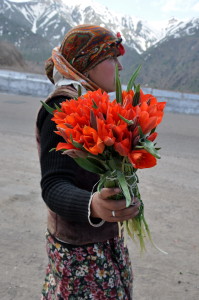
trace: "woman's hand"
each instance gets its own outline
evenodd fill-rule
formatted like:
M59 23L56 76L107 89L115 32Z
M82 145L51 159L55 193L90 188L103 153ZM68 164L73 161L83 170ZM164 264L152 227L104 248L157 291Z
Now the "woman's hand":
M140 201L136 198L132 199L133 205L132 205L127 208L126 207L126 200L116 200L108 199L108 197L115 195L121 192L122 191L118 188L103 188L100 192L96 192L93 196L93 198L91 204L91 217L98 218L100 218L108 222L121 222L135 217L139 212Z

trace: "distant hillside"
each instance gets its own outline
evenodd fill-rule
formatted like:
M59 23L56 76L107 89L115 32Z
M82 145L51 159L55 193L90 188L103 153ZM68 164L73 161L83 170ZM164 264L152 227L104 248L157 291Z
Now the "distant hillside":
M1 67L13 67L18 68L23 70L26 66L26 64L21 53L20 52L14 45L6 41L0 41L0 63Z
M35 73L44 74L44 63L37 63L29 61L26 61L23 56L19 49L12 44L6 41L0 41L0 63L1 69L7 69L22 72L28 72Z
M94 1L88 0L86 3L79 0L79 4L66 3L61 0L30 0L18 2L7 0L0 0L0 41L6 41L16 46L22 55L25 65L21 66L21 59L19 59L18 68L28 68L32 72L43 72L44 61L50 56L53 47L59 45L65 33L72 27L79 24L88 23L105 26L115 32L121 32L126 50L125 56L121 58L124 68L121 75L122 83L126 84L130 76L138 65L142 63L142 68L138 80L141 84L153 88L166 89L187 92L199 93L199 18L193 18L187 21L183 21L172 18L164 29L161 34L153 31L144 20L137 19L131 16L120 16L111 12L105 7L100 5ZM10 67L15 68L13 62L6 67ZM2 60L4 69L7 60ZM14 52L9 54L15 60Z
M177 91L199 93L199 34L192 36L186 36L181 38L175 39L170 39L150 48L138 58L138 60L133 62L133 68L135 69L138 64L142 64L142 70L140 71L139 80L143 85L155 88L175 90ZM128 79L131 72L127 67L124 76L124 82Z
M41 61L45 59L49 56L52 46L49 41L42 37L41 35L33 33L29 27L25 25L23 26L17 23L13 20L10 20L1 14L0 17L0 23L2 28L3 26L3 35L0 35L0 40L6 40L11 43L15 45L20 51L23 55L26 60L37 61L35 62Z

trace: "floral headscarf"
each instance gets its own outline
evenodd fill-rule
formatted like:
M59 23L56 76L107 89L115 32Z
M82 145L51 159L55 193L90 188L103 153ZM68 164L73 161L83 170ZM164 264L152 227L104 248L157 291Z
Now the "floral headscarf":
M121 43L122 39L120 34L115 35L109 30L105 28L99 26L89 25L79 25L70 30L65 36L60 47L55 47L52 51L52 56L47 60L46 65L46 73L49 79L55 84L53 69L70 82L74 81L79 83L85 88L91 90L95 90L99 88L96 84L86 77L86 73L93 68L99 63L108 58L123 55L125 52L123 45Z

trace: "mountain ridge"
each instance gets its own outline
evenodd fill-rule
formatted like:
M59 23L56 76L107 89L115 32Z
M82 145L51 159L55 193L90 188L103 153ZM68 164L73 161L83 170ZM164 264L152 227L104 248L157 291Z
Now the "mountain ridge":
M171 19L161 36L153 31L143 20L136 19L130 16L116 15L112 14L106 7L95 8L95 5L79 4L76 0L71 6L64 4L62 0L44 0L40 1L36 0L16 2L9 0L2 0L0 7L0 40L5 40L16 46L22 54L26 60L40 64L51 55L51 49L59 44L63 38L64 34L72 27L82 23L92 23L98 25L104 26L115 32L121 31L126 50L125 56L121 58L124 68L121 78L125 84L130 75L138 64L142 64L143 67L139 78L144 86L173 89L190 92L199 92L199 85L195 77L199 77L199 71L198 60L196 60L199 47L197 40L199 36L199 18L192 18L187 22L183 22L174 18ZM189 70L189 75L186 81L179 75L187 70ZM97 3L94 1L89 1L89 3ZM175 78L171 75L175 72Z

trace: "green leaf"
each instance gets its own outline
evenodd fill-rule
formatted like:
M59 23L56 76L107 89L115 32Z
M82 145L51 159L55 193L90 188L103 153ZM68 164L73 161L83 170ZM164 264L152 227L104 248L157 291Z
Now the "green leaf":
M98 174L103 174L104 172L105 171L96 165L96 164L85 158L74 158L74 159L79 166L88 171Z
M71 133L70 137L71 143L72 141L73 146L79 149L82 149L83 148L82 144L79 143L73 140L72 135Z
M79 98L82 94L82 89L80 85L78 85L78 96Z
M56 104L54 104L56 109L60 112L62 112L62 111L58 105Z
M87 159L91 162L93 163L100 168L104 170L104 172L106 172L108 168L107 167L106 163L99 159L98 159L97 155L96 157L92 156L92 158L89 154Z
M143 146L144 149L155 157L159 159L161 158L160 155L159 155L157 150L156 150L154 145L153 142L150 141L146 139L144 142L140 142L141 146Z
M93 106L91 106L95 109L99 108L98 107L94 100L92 98Z
M79 143L73 140L72 139L72 143L76 148L81 149L83 148L82 144Z
M144 149L143 146L136 145L135 149Z
M52 148L48 151L51 152L53 151L56 150L56 148Z
M140 137L143 138L144 136L144 134L141 127L142 126L138 126L138 129Z
M115 74L116 90L116 102L122 104L122 90L121 83L119 77L118 65L116 63Z
M51 114L53 115L53 113L55 109L49 106L49 105L42 101L40 101L46 110L47 111Z
M119 184L121 188L123 193L126 200L126 207L129 207L131 203L131 197L128 187L125 177L123 173L119 171L117 171L117 179L118 177Z
M99 193L104 186L104 182L105 184L106 178L108 173L106 173L100 176L100 180L97 188L97 190Z
M123 117L122 115L118 114L120 118L124 121L129 125L133 125L134 123L134 121L133 120L129 120Z
M132 103L134 107L138 105L139 104L140 96L140 85L136 85L138 86L135 86L135 93L133 98L133 102Z
M150 135L155 132L156 128L155 126L151 131L149 135Z
M127 92L131 90L132 90L132 88L134 84L135 80L137 77L142 66L140 65L139 65L135 72L134 72L127 85Z

